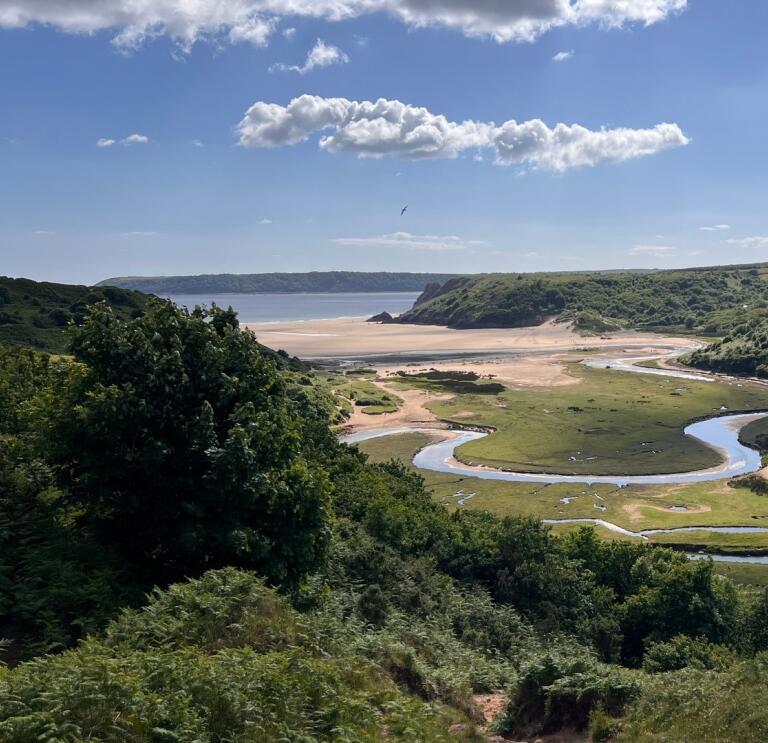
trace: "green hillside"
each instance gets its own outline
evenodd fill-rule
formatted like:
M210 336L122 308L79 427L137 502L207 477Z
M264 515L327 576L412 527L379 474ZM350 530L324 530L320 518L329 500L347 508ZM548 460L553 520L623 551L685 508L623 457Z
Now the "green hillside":
M329 271L325 272L242 274L214 274L186 276L134 277L115 277L99 282L98 286L112 286L155 294L161 296L176 294L259 293L297 293L390 292L422 291L429 283L437 282L441 283L455 277L455 274L444 274Z
M72 321L79 324L83 320L87 306L103 301L111 306L118 317L125 318L134 317L144 309L147 298L138 292L111 287L93 287L41 282L20 278L0 277L0 344L26 346L52 352L62 352L66 346L66 327Z
M576 327L588 332L601 332L622 327L642 329L720 334L744 322L745 317L768 317L768 263L751 265L649 272L603 273L501 274L458 278L446 282L437 293L433 290L397 321L406 323L437 324L458 328L527 326L538 324L551 317L574 321Z
M768 378L768 320L763 319L735 327L728 335L705 348L696 351L683 358L684 362L697 368L726 373L747 375Z

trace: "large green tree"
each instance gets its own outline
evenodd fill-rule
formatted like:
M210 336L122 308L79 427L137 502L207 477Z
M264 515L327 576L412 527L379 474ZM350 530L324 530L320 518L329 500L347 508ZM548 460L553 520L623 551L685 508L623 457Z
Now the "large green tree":
M142 317L127 321L119 318L104 303L94 307L82 326L73 330L71 349L76 362L41 403L43 443L49 461L54 464L80 524L119 552L149 580L166 581L225 564L254 568L276 582L293 583L318 564L324 553L329 535L329 481L324 469L303 454L301 423L273 361L263 354L253 335L240 329L234 313L215 307L190 312L156 300Z

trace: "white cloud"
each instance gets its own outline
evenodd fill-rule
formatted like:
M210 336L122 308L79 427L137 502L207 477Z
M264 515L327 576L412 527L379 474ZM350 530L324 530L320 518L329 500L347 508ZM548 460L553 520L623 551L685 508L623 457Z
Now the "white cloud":
M415 235L407 232L396 232L394 233L371 237L334 238L331 242L342 246L388 248L428 251L447 251L460 250L475 246L484 245L483 241L468 241L456 236Z
M282 30L282 35L285 39L290 40L294 38L296 33L296 28L292 27L287 27Z
M49 25L68 33L113 32L113 43L124 49L136 48L145 41L163 35L171 37L186 52L200 39L265 45L283 18L310 18L334 22L383 12L413 27L441 27L454 29L468 36L492 38L498 42L520 41L531 42L553 28L594 24L606 28L619 28L629 24L651 25L685 9L688 0L216 0L0 0L0 27L20 28L35 24Z
M205 146L204 142L198 139L194 139L193 141L192 139L192 145L197 148L204 148Z
M701 231L705 231L709 232L730 230L731 226L727 224L717 224L719 225L707 226L703 226L698 229Z
M552 129L539 119L522 122L508 121L498 126L492 122L465 121L453 122L424 108L409 105L396 100L359 101L303 95L284 105L262 102L254 103L237 127L240 144L247 148L267 148L296 144L305 140L315 133L322 133L318 145L329 153L350 152L362 157L378 157L394 155L404 158L456 158L466 150L491 149L497 164L522 166L532 169L557 171L609 162L619 162L687 144L689 140L676 124L663 123L649 129L609 129L591 130L579 125L556 124Z
M288 65L281 63L277 63L270 66L270 72L279 71L294 71L302 75L307 73L317 68L321 68L339 64L345 64L349 62L349 57L342 50L335 46L327 44L321 39L317 39L316 43L308 53L305 61L303 65Z
M120 144L127 146L135 144L145 144L149 142L149 138L144 135L134 133L120 140Z
M116 144L120 144L126 146L137 144L145 144L149 142L149 138L144 135L134 133L118 141L111 138L101 138L96 142L96 146L100 148L106 148L114 146Z
M553 61L558 62L562 62L574 57L574 53L573 49L568 51L562 51L555 54L552 58Z
M637 244L628 252L632 255L648 255L658 257L669 257L677 251L676 246L651 245L641 244Z
M52 236L56 234L56 232L51 230L43 229L39 229L34 231L34 234L40 236Z
M155 236L159 234L158 232L154 231L134 230L136 231L128 231L120 233L120 236L127 237L148 237Z
M264 218L259 221L260 226L261 225L269 225L273 223L273 220L266 218Z
M729 239L722 241L727 244L747 248L768 249L768 236L752 236L748 237L735 239Z

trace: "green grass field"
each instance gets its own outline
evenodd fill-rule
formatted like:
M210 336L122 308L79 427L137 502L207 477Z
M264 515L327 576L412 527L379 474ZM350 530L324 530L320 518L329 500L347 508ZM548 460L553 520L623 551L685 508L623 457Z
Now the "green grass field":
M459 423L493 427L497 430L488 437L465 444L457 450L457 457L464 462L520 471L587 474L639 474L679 472L710 467L721 462L716 452L682 433L684 426L693 420L722 410L768 409L768 389L746 384L742 386L699 382L610 370L592 369L573 362L568 371L580 379L580 384L565 387L509 389L497 395L458 394L449 400L432 402L429 407L439 418ZM409 385L398 380L397 385Z

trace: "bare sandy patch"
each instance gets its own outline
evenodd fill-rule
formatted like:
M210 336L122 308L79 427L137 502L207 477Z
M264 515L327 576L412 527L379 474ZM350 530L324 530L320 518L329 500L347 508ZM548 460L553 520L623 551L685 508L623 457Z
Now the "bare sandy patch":
M508 697L503 693L480 694L476 694L472 696L472 703L479 709L486 726L491 724L500 713L504 711L508 703Z
M586 338L574 332L568 324L550 321L538 326L522 328L478 329L459 330L438 326L366 323L362 318L353 319L343 318L332 320L318 320L299 322L248 324L262 343L304 358L356 358L380 354L478 353L534 351L559 351L582 348L612 348L630 345L654 346L658 344L673 346L693 345L693 341L625 330L608 336Z
M666 513L670 513L682 515L699 514L711 512L711 507L707 505L685 506L685 510L678 510L670 507L656 506L651 504L641 503L631 503L623 506L623 510L627 513L631 522L636 522L642 519L643 515L640 509L649 509Z
M437 361L421 364L406 364L377 366L377 370L383 377L395 375L399 370L411 374L416 374L432 370L447 371L473 372L482 378L494 379L510 387L555 387L571 385L580 383L580 379L570 374L564 360L563 353L539 356L480 359L468 359Z
M392 386L384 382L377 380L372 383L389 394L396 397L401 401L398 410L394 412L373 415L364 413L361 408L353 406L353 411L344 428L350 433L381 428L399 428L408 426L418 428L444 428L445 426L434 414L425 407L427 402L450 400L453 396L449 394L437 394L425 390L405 389L394 390Z

